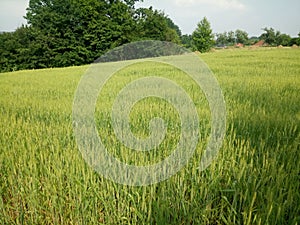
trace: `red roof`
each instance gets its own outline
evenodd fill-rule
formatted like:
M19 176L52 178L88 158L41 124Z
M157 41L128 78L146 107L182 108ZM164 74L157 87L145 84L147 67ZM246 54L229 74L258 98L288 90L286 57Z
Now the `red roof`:
M245 46L241 43L238 43L234 46L237 47L243 47Z
M253 45L256 46L261 47L262 46L266 43L265 42L264 40L260 40L260 41Z

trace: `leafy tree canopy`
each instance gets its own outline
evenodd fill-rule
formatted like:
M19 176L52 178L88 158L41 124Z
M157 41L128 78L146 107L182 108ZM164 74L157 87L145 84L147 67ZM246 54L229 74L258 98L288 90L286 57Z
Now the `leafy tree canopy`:
M135 3L143 0L29 0L26 17L29 26L24 26L16 30L16 32L7 34L0 34L1 43L0 46L0 72L22 69L57 67L61 67L86 64L90 63L112 48L134 41L148 39L167 41L178 43L180 42L181 31L173 22L173 21L161 12L151 8L147 9L135 9Z
M193 32L192 37L193 45L195 50L197 50L201 52L205 52L209 51L214 44L214 36L209 22L205 16L198 24L198 25L195 31Z
M247 44L249 40L248 33L245 31L237 29L235 32L236 42L239 43L243 44Z
M279 46L277 45L287 46L291 44L292 39L289 35L285 34L281 34L281 32L279 31L275 31L275 29L273 28L264 28L263 31L265 31L260 37L260 39L265 41L265 42L271 46Z

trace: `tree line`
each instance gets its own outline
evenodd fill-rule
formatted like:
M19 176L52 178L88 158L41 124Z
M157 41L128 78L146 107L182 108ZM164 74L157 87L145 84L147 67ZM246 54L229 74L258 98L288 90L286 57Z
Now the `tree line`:
M151 8L140 8L136 9L134 5L138 0L38 0L30 0L25 17L28 25L18 28L15 32L7 33L1 33L0 38L0 72L27 69L33 69L74 66L92 63L96 59L109 50L127 43L136 41L149 39L173 42L179 44L181 33L179 27L169 18L162 12Z
M246 31L238 29L236 31L232 31L220 33L213 34L209 23L205 17L198 25L196 31L191 35L184 35L181 37L182 43L185 47L190 48L204 52L210 49L212 46L219 47L233 46L237 44L248 45L253 45L262 40L264 41L265 45L273 47L276 46L287 46L300 45L300 31L297 37L291 37L290 35L282 33L279 31L277 31L273 28L262 28L263 33L258 37L249 37L249 35ZM202 40L209 44L209 48L204 48L198 45L196 45L195 38L200 33L205 34L206 39ZM209 33L206 32L209 31Z
M235 31L232 31L221 33L216 34L216 44L220 46L237 44L239 43L245 45L251 45L263 39L265 43L270 46L281 46L279 45L286 46L298 45L300 44L299 40L300 36L300 32L299 34L299 38L292 38L290 35L282 33L279 31L275 31L274 28L267 28L267 27L263 29L263 33L261 36L257 37L253 37L249 38L249 36L247 32L239 29L234 32Z
M196 51L204 52L209 51L212 46L217 45L226 45L238 42L245 44L249 43L248 34L244 31L238 30L234 32L226 32L222 34L213 34L209 21L204 17L199 23L192 35L182 35L180 28L167 16L161 11L151 8L135 8L135 3L142 0L30 0L26 15L27 24L20 27L13 32L0 33L0 72L30 69L36 69L56 67L62 67L82 65L91 63L109 50L127 43L143 40L156 40L172 42L186 47ZM273 29L266 28L264 34L259 38L264 40L271 45L279 44L288 45L293 41L299 45L300 37L296 40Z

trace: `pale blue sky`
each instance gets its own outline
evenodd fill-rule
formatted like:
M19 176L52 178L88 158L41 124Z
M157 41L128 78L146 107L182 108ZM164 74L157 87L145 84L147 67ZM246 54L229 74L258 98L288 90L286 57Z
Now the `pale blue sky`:
M220 32L241 29L245 30L251 35L259 35L262 33L261 28L268 27L272 27L285 33L295 36L300 32L300 0L284 0L280 1L276 0L144 0L144 2L136 5L146 7L152 6L156 9L162 10L179 26L183 33L192 33L196 27L197 24L205 15L211 23L214 32ZM25 15L29 0L0 0L0 31L13 31L23 23L27 22L22 18Z

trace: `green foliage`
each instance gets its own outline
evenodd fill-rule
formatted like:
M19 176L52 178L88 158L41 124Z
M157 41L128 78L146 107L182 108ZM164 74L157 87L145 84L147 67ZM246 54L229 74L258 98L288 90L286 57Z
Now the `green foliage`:
M134 160L141 164L149 163L148 157L133 158L120 143L115 142L110 122L111 108L114 98L127 83L142 76L164 76L173 80L185 90L195 102L200 119L201 133L196 153L187 166L167 181L145 187L132 187L119 185L105 179L86 165L78 149L74 139L72 117L72 105L75 91L82 75L88 67L77 67L6 73L0 74L0 146L0 224L172 224L291 224L297 224L299 220L300 200L299 188L300 92L300 58L299 49L250 50L220 51L216 53L200 55L217 77L226 99L227 111L227 133L218 157L206 171L198 170L201 152L205 149L210 130L210 112L205 97L193 81L182 72L166 65L145 63L135 65L118 72L103 90L99 98L95 113L95 119L99 135L105 140L111 154L115 154L122 162ZM167 103L151 98L137 104L133 109L131 116L132 126L136 134L146 135L150 117L159 115L168 120L167 142L151 155L152 159L158 159L173 152L180 130L175 110Z
M227 41L230 45L234 45L236 42L235 35L234 31L229 31L227 34Z
M244 45L249 43L249 39L248 34L247 32L239 29L238 28L235 32L233 31L226 32L222 33L217 33L216 36L216 44L220 46L231 45L238 43L244 44Z
M9 34L0 34L0 38L2 41L0 45L0 72L10 71L24 69L74 66L92 63L96 59L109 50L124 44L139 40L150 39L180 43L180 29L174 24L172 20L159 11L150 9L135 9L134 4L137 0L112 0L108 1L104 0L30 0L26 16L28 26L19 28L16 32Z
M137 22L136 31L137 29L137 34L136 39L139 40L150 40L148 39L154 40L167 41L176 43L180 43L180 36L181 32L177 25L175 25L171 19L165 16L163 12L155 10L151 7L149 8L140 8L136 10L135 14L135 18Z
M32 57L34 57L34 47L31 41L36 40L32 29L26 26L23 26L19 28L14 32L0 34L0 72L35 68L36 65L33 62Z
M192 49L193 48L192 39L192 35L190 35L184 34L186 35L182 35L181 38L181 42L184 47L188 49Z
M297 45L300 46L300 31L298 34L298 38Z
M258 43L260 39L258 38L260 37L253 36L250 38L249 39L249 45L253 45L257 43L257 41Z
M248 43L249 39L248 34L246 31L240 30L239 29L235 31L236 42L239 43L244 44L244 45Z
M295 37L291 38L290 45L291 46L296 45L300 46L300 31L298 34L298 37Z
M216 36L216 44L221 46L225 46L228 42L227 32L223 32L225 33L217 33Z
M289 46L292 38L291 39L290 35L284 34L279 34L276 38L277 45L288 46Z
M180 37L182 36L182 33L180 29L169 17L165 16L166 22L167 20L168 27L176 31L176 32L179 38Z
M132 8L134 8L134 4L137 2L142 2L145 0L123 0L123 2L124 2L129 6Z
M272 28L268 29L267 27L262 30L266 32L264 33L260 36L260 39L265 41L268 44L272 46L276 45L276 33L274 29Z
M47 4L40 4L41 0L31 0L26 17L30 25L38 32L37 35L40 39L36 40L36 44L43 44L47 47L43 53L51 55L51 58L47 58L43 55L39 56L44 59L48 67L79 65L92 62L108 49L131 41L129 35L133 22L128 6L119 1L112 1L109 5L106 1L92 0L67 1L61 0L49 0Z
M265 33L263 33L260 37L260 39L265 40L265 42L271 46L278 46L280 45L285 46L289 46L291 43L292 39L290 36L290 35L285 34L281 34L281 32L280 31L276 31L272 28L264 28Z
M216 44L219 46L233 45L237 43L239 43L244 44L244 45L249 43L249 39L248 34L246 31L240 30L239 29L234 32L232 31L221 33L217 33L216 36Z
M204 17L198 24L196 30L193 32L192 37L193 43L193 47L197 50L203 53L209 51L214 44L214 36L211 29L210 24L206 17Z

